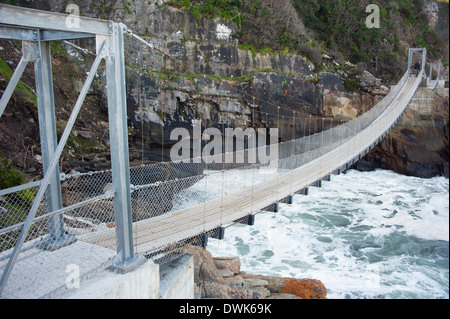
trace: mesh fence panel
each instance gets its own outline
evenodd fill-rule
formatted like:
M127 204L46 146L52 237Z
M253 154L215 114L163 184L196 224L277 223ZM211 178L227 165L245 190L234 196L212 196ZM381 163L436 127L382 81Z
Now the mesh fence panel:
M80 253L75 253L72 257L62 254L59 258L53 259L49 253L73 243L82 235L114 228L114 209L112 195L104 196L111 188L111 171L104 171L67 175L62 174L61 183L62 204L63 210L59 213L48 213L46 195L42 201L23 243L10 279L6 284L5 293L12 298L18 288L24 290L24 286L31 287L34 282L35 287L18 294L19 298L29 298L42 297L46 292L49 297L65 289L66 267L72 264L81 266ZM12 254L40 185L27 188L0 196L2 212L0 219L0 270L2 274ZM82 269L83 274L91 273L94 269L103 269L105 262L110 263L116 255L115 250L98 252L94 251L89 252L89 247L80 245L80 240L74 249L82 249L93 269ZM59 225L63 225L63 232L57 240L53 239L54 234L60 230Z

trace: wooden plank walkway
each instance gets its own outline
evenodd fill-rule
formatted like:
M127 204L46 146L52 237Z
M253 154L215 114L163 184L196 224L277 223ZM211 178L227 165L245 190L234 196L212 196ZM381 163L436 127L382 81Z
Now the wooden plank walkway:
M392 126L402 113L414 95L420 81L416 78L408 78L403 88L385 112L365 129L345 142L337 146L326 154L296 169L280 175L272 180L260 184L252 188L248 188L196 206L133 223L134 243L137 254L146 253L215 229L249 215L258 212L272 204L310 185L349 163L360 154L364 154L384 133L389 131ZM104 231L84 235L78 239L108 248L116 249L115 229Z

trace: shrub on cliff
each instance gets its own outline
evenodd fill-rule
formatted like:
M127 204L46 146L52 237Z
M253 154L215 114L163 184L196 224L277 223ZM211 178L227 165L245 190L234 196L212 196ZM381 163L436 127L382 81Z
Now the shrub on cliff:
M366 62L369 71L379 77L383 76L387 80L398 78L404 71L406 67L405 61L408 47L423 47L427 48L429 55L432 59L440 58L446 49L446 44L429 25L428 17L424 7L424 0L415 0L411 1L401 0L365 0L361 1L351 0L293 0L294 5L307 28L313 32L313 36L320 42L325 44L326 48L340 53L353 63ZM368 15L365 10L368 4L377 4L380 9L380 28L367 28L365 22Z
M0 157L0 189L5 189L20 185L25 183L25 180L23 176L13 168L11 162L1 156Z

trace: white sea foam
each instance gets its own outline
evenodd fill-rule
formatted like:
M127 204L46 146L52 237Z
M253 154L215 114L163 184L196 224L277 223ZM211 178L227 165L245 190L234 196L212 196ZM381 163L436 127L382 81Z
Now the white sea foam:
M281 204L279 213L264 212L256 216L256 226L238 226L227 229L225 241L210 240L208 248L214 255L240 256L243 270L249 272L270 275L320 279L327 286L329 298L449 298L449 266L448 251L449 229L449 180L441 177L426 179L402 176L389 171L378 170L373 172L348 171L346 175L332 176L332 181L323 183L323 188L311 188L308 196L295 195L293 205ZM241 187L247 174L240 173L229 176L228 191ZM208 183L207 179L201 183Z

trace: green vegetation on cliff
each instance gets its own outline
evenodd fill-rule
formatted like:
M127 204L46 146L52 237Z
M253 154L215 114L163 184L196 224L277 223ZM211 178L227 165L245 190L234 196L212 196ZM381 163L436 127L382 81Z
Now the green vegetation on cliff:
M12 163L1 154L0 155L0 189L5 189L23 184L26 182L25 179L22 174L13 167Z
M171 0L167 3L178 8L183 8L194 16L194 18L205 17L214 17L216 16L221 17L228 21L237 18L240 14L240 9L242 8L242 4L241 0Z
M26 101L31 103L35 105L37 105L37 99L34 93L32 93L20 80L16 87L15 94L17 94L22 98L26 99ZM3 77L8 83L13 74L13 72L7 63L0 57L0 77Z
M181 78L183 78L189 81L202 77L208 78L215 81L219 82L223 81L244 82L251 82L256 74L261 73L275 73L287 75L296 78L296 74L283 72L279 70L268 68L264 68L266 69L261 69L250 72L249 74L236 77L230 77L222 76L222 77L210 74L178 74L166 73L161 71L157 71L147 70L148 74L154 74L158 76L160 80L172 82L175 82Z
M425 4L425 0L282 0L275 1L269 0L170 0L168 4L189 12L196 18L216 16L237 23L239 32L235 35L239 40L240 46L248 48L255 54L259 52L273 53L285 51L298 53L306 57L320 70L324 62L322 57L325 52L340 62L347 60L355 64L363 63L362 67L387 81L397 79L406 68L406 59L408 47L423 47L427 49L431 60L441 59L449 54L446 43L430 26ZM377 4L380 9L380 28L367 28L366 23L367 16L366 7L370 4ZM439 8L448 7L448 1L439 1Z

